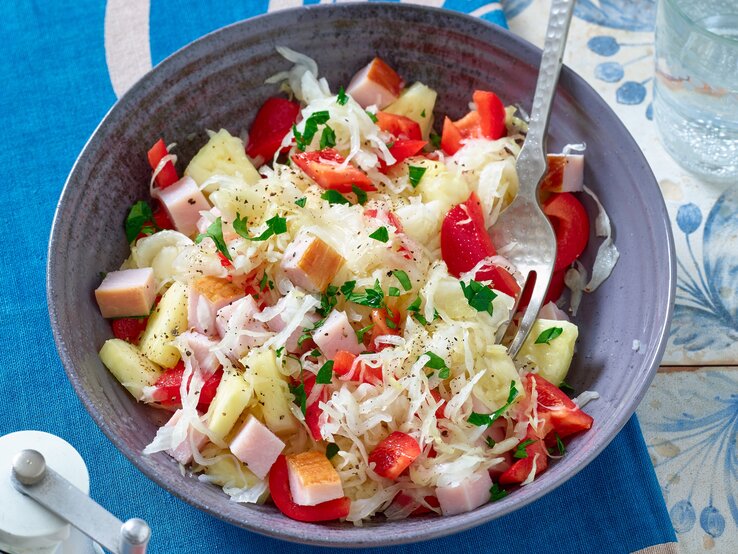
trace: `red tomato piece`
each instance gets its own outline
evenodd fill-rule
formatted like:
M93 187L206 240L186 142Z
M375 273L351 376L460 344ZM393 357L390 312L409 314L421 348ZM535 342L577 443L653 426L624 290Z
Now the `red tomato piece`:
M435 415L437 419L442 419L446 417L444 413L447 403L445 402L435 410ZM437 403L442 399L441 395L437 389L432 389L431 394L434 399Z
M442 131L441 142L441 149L448 155L454 155L461 147L462 134L450 118L445 117Z
M160 201L157 200L155 206L153 210L153 219L155 224L161 229L174 229L174 225Z
M388 335L401 335L400 322L400 314L398 309L392 310L392 317L389 316L386 308L371 310L371 319L374 326L365 335L365 342L370 350L377 352L391 346L385 343L377 345L374 340L379 336Z
M277 508L286 516L297 521L310 522L330 521L344 518L348 515L350 508L350 498L344 497L328 501L312 506L303 506L295 503L290 490L287 464L285 455L280 455L269 472L269 488L272 499Z
M166 370L159 378L154 385L156 389L152 396L154 400L165 405L175 405L181 403L180 389L185 368L184 364L181 360L175 367ZM199 396L198 405L198 409L203 410L207 409L215 396L223 374L223 370L219 368L204 383Z
M249 131L246 153L252 158L259 158L264 162L271 160L279 148L284 137L289 131L297 120L300 110L299 104L279 97L273 97L266 100L257 113Z
M395 431L381 441L369 455L368 460L370 463L374 462L375 466L374 471L379 475L394 480L421 454L420 446L415 439L403 432Z
M172 162L168 161L157 175L155 182L159 188L164 189L180 179ZM151 169L155 171L160 162L168 153L167 146L161 138L148 151L147 156Z
M314 440L318 441L322 440L321 430L319 422L319 419L323 411L319 405L321 401L325 402L328 398L328 390L323 386L318 398L306 406L305 418L306 424ZM313 373L306 372L303 381L306 398L311 396L316 381L316 377ZM299 381L295 380L293 384L299 384Z
M526 393L530 398L533 382L536 387L538 402L537 408L539 416L547 418L550 422L555 432L562 438L592 428L593 418L584 412L557 387L538 375L529 375L526 384Z
M352 184L363 190L369 192L376 190L368 176L355 166L349 164L343 169L339 166L346 160L334 148L327 148L320 151L294 153L291 160L321 187L321 188L346 193L352 192Z
M565 284L566 267L553 273L549 287L543 303L543 306L549 302L556 302L561 297ZM528 306L532 292L532 286L526 286L523 291L519 305L520 310Z
M378 111L376 115L377 120L376 124L382 130L391 134L397 139L403 139L413 141L422 141L422 134L419 124L415 121L405 116Z
M513 458L514 462L507 470L500 475L499 483L503 485L519 484L525 481L533 470L535 460L535 475L536 477L545 471L548 465L548 458L546 448L544 442L529 427L526 435L524 441L531 440L533 442L526 446L525 451L528 457L520 459Z
M589 218L585 209L581 202L571 193L559 193L551 196L543 205L543 211L548 217L554 229L557 243L557 252L554 270L558 271L567 267L580 256L587 244L590 230Z
M134 344L138 344L140 338L148 323L148 318L119 318L111 321L112 330L114 337L128 342Z
M504 105L497 95L492 92L478 90L473 92L473 100L476 105L479 116L479 122L482 136L491 140L495 140L505 136L506 132L505 120L506 116Z
M395 159L395 161L391 166L387 166L383 160L380 160L380 164L379 171L385 173L389 167L393 167L399 164L408 158L414 156L422 151L427 143L426 141L397 139L389 149L390 152Z
M413 500L411 496L403 492L399 492L395 497L393 502L397 503L399 506L403 507L409 505ZM425 506L420 504L414 511L410 513L410 516L419 516L434 512ZM439 507L440 505L437 496L429 495L424 497L424 501L429 505L433 507Z
M217 252L218 257L220 261L222 267L227 268L233 267L231 261L226 258L221 252Z
M355 360L357 356L350 352L346 351L340 351L335 354L333 361L334 361L333 371L337 376L341 377L349 375L349 380L373 384L381 383L383 379L382 368L370 366L363 363L358 363L355 371L351 372Z

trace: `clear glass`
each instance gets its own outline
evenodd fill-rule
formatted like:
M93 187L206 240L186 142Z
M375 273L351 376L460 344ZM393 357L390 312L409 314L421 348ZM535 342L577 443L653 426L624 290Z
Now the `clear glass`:
M663 144L677 162L687 169L709 179L738 182L738 0L660 0L657 14L656 35L656 76L654 88L654 117L659 128Z

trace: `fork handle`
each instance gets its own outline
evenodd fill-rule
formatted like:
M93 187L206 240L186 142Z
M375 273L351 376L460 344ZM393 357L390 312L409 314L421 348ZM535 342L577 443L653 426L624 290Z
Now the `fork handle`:
M546 138L554 96L560 72L566 40L572 16L575 0L553 0L552 2L539 73L534 96L528 131L520 156L523 160L530 159L526 164L519 165L531 167L532 174L530 179L521 179L521 183L528 187L535 187L529 191L522 191L532 195L536 192L539 181L544 176L546 169Z

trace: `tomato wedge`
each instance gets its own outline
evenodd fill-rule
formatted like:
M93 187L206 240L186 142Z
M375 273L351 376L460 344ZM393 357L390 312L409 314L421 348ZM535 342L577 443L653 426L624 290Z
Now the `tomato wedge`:
M155 390L152 395L152 399L165 405L176 405L181 403L180 388L182 382L183 374L185 370L184 364L181 360L175 367L166 370L158 379L154 384ZM223 370L219 368L204 383L199 396L198 405L198 409L203 410L207 409L215 396L223 374Z
M442 257L452 275L457 276L472 269L476 264L485 258L497 254L485 226L480 201L476 193L472 193L467 201L452 208L443 220L441 231L441 245ZM520 291L520 287L512 275L502 267L492 266L479 272L474 278L481 280L491 280L494 288L511 296L516 296Z
M479 123L482 136L491 140L495 140L505 136L506 132L505 120L506 116L505 108L503 103L495 93L481 90L476 90L473 94L473 100L476 106L479 117Z
M356 167L349 164L344 169L339 166L346 160L334 148L327 148L320 151L305 152L297 153L292 156L292 161L322 188L328 190L335 190L342 193L351 193L353 184L362 190L369 192L376 190L368 176Z
M557 251L554 272L567 267L580 256L587 244L590 230L590 225L587 213L581 202L572 193L558 193L553 195L543 204L543 210L550 220L555 232L557 244Z
M401 335L400 324L400 314L398 309L392 310L392 317L389 316L387 309L382 308L371 310L371 318L373 326L370 331L365 334L367 341L367 347L373 351L378 352L392 345L384 343L377 345L374 340L379 336L390 335Z
M148 318L121 318L112 320L111 325L114 337L128 342L133 344L137 344L148 323Z
M397 139L389 149L390 154L395 158L395 162L391 165L386 165L384 161L380 160L379 172L385 173L390 167L393 167L399 164L408 158L420 153L426 145L427 141L417 140L411 140Z
M340 351L335 354L333 361L334 361L333 371L337 376L341 377L349 375L348 380L374 384L381 383L383 379L382 368L370 366L363 363L358 364L356 370L351 371L355 360L357 356L350 352L346 351Z
M375 463L374 471L381 476L394 480L419 456L421 452L420 447L416 440L406 433L395 431L381 441L369 455L368 459L369 463Z
M548 458L545 444L543 440L536 435L529 425L524 441L533 441L525 447L526 458L518 459L507 470L500 475L499 483L505 485L519 484L525 481L533 470L535 461L535 476L537 476L545 471L548 465Z
M530 374L525 385L527 394L530 398L533 382L536 387L538 402L537 408L539 416L549 420L554 430L561 438L590 429L593 423L593 418L584 412L557 387L540 376Z
M556 302L561 297L565 284L565 276L567 269L566 268L553 272L548 290L542 305L544 305L550 302ZM527 285L522 294L519 304L519 309L525 308L529 303L533 287Z
M172 162L168 161L164 165L161 170L157 175L155 179L156 184L159 188L163 189L173 184L179 180L177 172ZM151 148L147 154L148 161L152 171L155 171L163 157L169 154L167 147L161 137Z
M411 496L404 492L400 492L394 498L393 502L402 507L409 505L414 500ZM418 516L430 513L434 513L432 510L421 504L414 511L410 513L410 516ZM429 495L424 497L424 500L428 505L436 508L440 506L437 496Z
M297 120L300 110L299 104L279 97L273 97L266 100L257 113L249 131L246 153L252 158L259 158L263 161L271 160L279 148L283 139Z
M454 155L461 147L462 136L461 132L450 118L445 117L442 131L441 142L441 149L448 155Z
M269 472L269 488L272 499L277 508L286 516L297 521L310 522L330 521L344 518L348 515L350 508L350 498L344 497L328 501L312 506L303 506L295 503L290 490L287 464L285 455L279 455Z
M447 402L442 403L435 411L435 415L437 419L441 419L445 418L445 410ZM440 393L437 389L433 389L430 391L433 398L437 403L441 401L442 397Z
M174 229L174 225L166 211L163 207L160 201L157 200L154 208L152 213L153 215L154 223L161 229Z
M376 115L377 120L376 125L383 131L390 133L397 139L402 140L421 141L422 137L420 126L417 122L405 116L378 111Z

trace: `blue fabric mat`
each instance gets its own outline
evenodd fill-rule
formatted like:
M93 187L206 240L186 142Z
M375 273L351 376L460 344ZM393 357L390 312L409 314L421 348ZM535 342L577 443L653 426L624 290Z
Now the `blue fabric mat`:
M54 347L48 320L44 286L47 239L56 203L66 176L86 140L115 98L107 71L103 39L105 4L102 0L52 2L0 2L0 18L4 23L4 36L0 48L0 79L4 86L0 99L0 115L3 126L3 147L0 151L4 230L0 259L0 387L4 403L0 415L0 435L22 429L38 429L60 435L78 449L89 465L93 497L121 518L140 516L150 522L154 530L151 553L256 552L283 549L287 544L239 530L202 513L173 497L141 475L100 432L77 399L64 373ZM621 553L676 540L637 422L634 417L607 450L579 475L553 493L515 514L453 537L388 550L399 552L506 552L539 551ZM267 10L267 0L245 2L214 0L191 5L184 0L166 2L153 0L150 11L152 56L155 63L172 51L209 30ZM446 6L468 12L487 5L482 1L447 0ZM489 10L482 17L503 24L502 11ZM318 549L290 545L291 552L312 552Z

